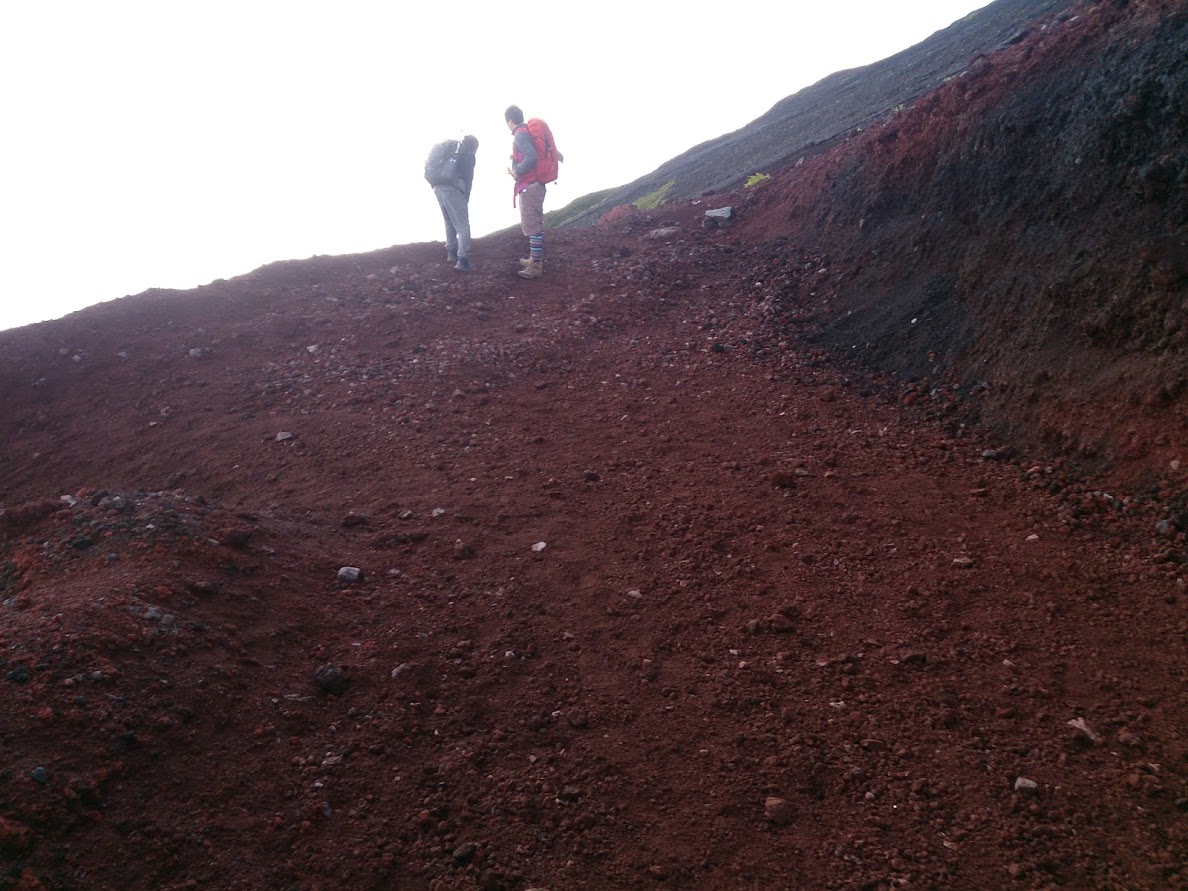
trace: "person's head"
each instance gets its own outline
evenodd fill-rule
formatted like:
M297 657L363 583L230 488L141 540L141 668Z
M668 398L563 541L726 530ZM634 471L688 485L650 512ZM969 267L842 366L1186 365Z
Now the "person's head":
M510 130L524 123L524 119L523 113L519 107L515 105L510 105L505 112L505 120Z
M466 135L462 141L462 146L464 151L470 154L476 154L479 143L478 139L472 135Z

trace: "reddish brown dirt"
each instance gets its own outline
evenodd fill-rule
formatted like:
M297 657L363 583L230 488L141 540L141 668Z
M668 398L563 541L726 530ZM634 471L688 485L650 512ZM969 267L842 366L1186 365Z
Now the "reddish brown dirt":
M759 188L643 214L621 211L595 230L550 232L547 278L525 283L512 274L524 239L505 233L478 241L476 274L455 274L435 244L281 264L187 293L151 292L0 336L0 889L47 889L723 889L1159 889L1188 887L1188 618L1182 394L1082 411L1101 382L1059 376L1009 424L977 425L1011 404L958 373L971 356L992 357L1007 376L1022 336L1043 329L1053 369L1090 361L1053 316L1014 316L990 297L963 322L903 336L922 292L936 313L959 304L927 290L931 267L960 266L991 241L955 237L912 266L919 211L879 160L881 144L856 138ZM905 345L904 378L854 370L836 333L875 283L886 289L889 321L868 342ZM1150 446L1096 473L1082 446L1085 426L1106 419ZM871 235L840 195L867 175L884 182L897 215ZM1158 346L1154 371L1137 345L1105 340L1146 388L1184 357L1175 331ZM730 203L741 213L733 229L703 231L702 211ZM905 117L891 160L922 151L917 120ZM1173 268L1144 298L1153 314L1183 286ZM1043 430L1070 430L1072 449L1019 435L1032 418ZM1041 51L1011 47L1020 71ZM1142 43L1111 17L1114 39Z
M1188 761L1183 543L1152 500L1104 494L1049 463L985 455L998 444L905 410L876 382L848 378L804 344L774 336L769 304L749 295L764 267L807 289L830 286L817 256L742 245L732 232L701 232L691 207L668 242L613 228L554 235L546 280L523 283L508 272L522 239L500 235L481 242L481 272L461 278L428 246L279 265L187 294L146 294L3 335L2 594L0 845L7 885L26 888L1154 888L1183 887L1188 849ZM328 694L314 680L324 665L340 668L347 687ZM364 571L356 584L335 580L346 565Z
M811 302L807 293L793 293L791 302L821 330L819 340L863 366L899 375L903 394L916 399L934 392L978 405L980 420L1004 439L1047 453L1060 454L1118 486L1156 491L1170 484L1183 489L1183 476L1168 469L1182 457L1188 434L1188 4L1185 0L1113 0L1085 4L1027 27L1002 51L977 59L943 86L830 151L783 170L757 192L745 225L751 233L780 233L828 258L838 284Z

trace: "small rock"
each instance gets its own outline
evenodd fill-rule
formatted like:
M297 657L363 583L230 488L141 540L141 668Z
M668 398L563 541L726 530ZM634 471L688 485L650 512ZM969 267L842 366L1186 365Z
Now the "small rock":
M34 837L32 832L26 825L0 816L0 850L13 853L20 853L30 846Z
M547 546L547 542L542 541L534 543L531 547L532 552L542 552Z
M973 559L967 556L964 556L953 559L953 565L960 568L969 568L973 566L975 562Z
M1016 780L1014 784L1014 790L1018 792L1030 793L1038 790L1038 783L1028 778L1020 776Z
M661 240L669 238L680 233L681 229L678 227L662 227L651 231L644 236L646 239L655 240Z
M392 670L391 675L391 679L397 679L403 675L411 671L413 667L411 663L402 663Z
M21 666L11 671L6 674L6 679L11 682L17 684L27 684L30 680L30 673L27 667Z
M340 668L333 664L325 664L316 669L313 678L315 685L324 692L333 695L340 695L348 688L349 680Z
M790 633L795 630L795 626L791 619L782 613L776 613L766 618L766 624L770 631L777 634Z
M365 516L352 513L348 513L342 523L343 527L348 528L353 528L367 525L368 521L367 517Z
M1118 742L1123 745L1129 747L1138 747L1142 744L1140 738L1132 731L1124 727L1118 731L1117 736Z
M780 826L787 825L793 818L792 808L786 800L776 797L768 797L765 802L764 811L764 817L769 823Z
M278 432L275 437L275 441L279 442L283 442L291 440L295 438L294 434L290 432Z
M220 532L218 539L220 545L235 549L241 549L246 548L249 542L251 535L249 531L242 529L225 529Z
M1083 718L1078 717L1067 722L1068 726L1072 727L1080 732L1092 742L1096 742L1100 740L1100 735L1093 730Z
M467 544L462 539L457 539L454 544L453 549L453 555L454 559L467 559L475 555L474 548Z
M30 777L37 783L40 785L46 785L49 781L50 778L48 770L42 766L37 766L30 773Z
M363 579L363 572L359 567L345 566L339 569L337 573L337 581L344 583L357 583Z
M601 479L600 475L595 471L591 470L586 470L584 473L584 479L588 482L599 482Z
M455 864L460 865L465 865L470 863L474 858L477 852L477 846L473 843L464 843L456 848L452 854L452 858Z
M113 510L123 512L128 511L132 509L132 505L125 497L116 495L117 496L104 496L98 499L96 506L101 509L106 510Z
M579 800L582 796L582 792L579 787L571 785L566 785L560 791L558 796L562 801L575 802Z

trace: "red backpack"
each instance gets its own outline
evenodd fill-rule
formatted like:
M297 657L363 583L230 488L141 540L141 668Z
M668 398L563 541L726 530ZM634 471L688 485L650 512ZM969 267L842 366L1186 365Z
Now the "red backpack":
M543 184L547 184L557 180L559 171L559 162L560 158L551 132L546 122L538 118L532 118L525 122L524 126L532 140L537 156L536 165L530 173L532 179Z

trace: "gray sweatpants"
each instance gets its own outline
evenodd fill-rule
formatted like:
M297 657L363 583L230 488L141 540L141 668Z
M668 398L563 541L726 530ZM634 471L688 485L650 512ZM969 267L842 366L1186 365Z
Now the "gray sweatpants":
M457 252L458 256L464 257L469 255L471 235L468 211L468 201L465 195L456 188L448 186L435 186L434 191L443 215L445 225L446 245L448 250Z

